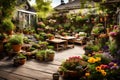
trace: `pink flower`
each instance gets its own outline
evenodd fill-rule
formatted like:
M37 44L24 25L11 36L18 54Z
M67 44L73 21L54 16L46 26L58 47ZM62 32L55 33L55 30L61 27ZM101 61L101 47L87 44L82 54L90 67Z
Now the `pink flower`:
M112 37L116 37L117 33L118 32L111 32L108 34Z
M114 29L117 29L119 27L116 25L114 25Z

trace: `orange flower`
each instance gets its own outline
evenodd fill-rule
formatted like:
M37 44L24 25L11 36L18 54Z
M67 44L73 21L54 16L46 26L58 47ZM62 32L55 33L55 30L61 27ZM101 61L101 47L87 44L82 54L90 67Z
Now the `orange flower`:
M97 71L101 72L101 68L102 67L98 66L96 68Z
M114 66L117 66L116 62L115 64L114 62Z
M86 74L85 72L85 76L88 76L86 77L90 76L90 74L88 71Z

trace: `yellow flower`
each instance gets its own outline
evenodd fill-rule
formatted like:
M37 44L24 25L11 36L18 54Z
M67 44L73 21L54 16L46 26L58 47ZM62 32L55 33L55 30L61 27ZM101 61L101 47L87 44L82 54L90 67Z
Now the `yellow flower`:
M90 74L88 71L86 74L85 72L85 76L88 76L86 77L90 76Z
M89 58L91 55L92 54L88 54Z
M95 69L100 72L101 72L101 67L99 66L98 65Z
M101 73L105 72L105 70L100 70Z
M101 61L101 58L100 57L96 57L96 62Z
M107 73L104 71L101 72L103 76L106 76Z
M91 57L88 59L89 64L90 63L95 63L96 62L95 58Z

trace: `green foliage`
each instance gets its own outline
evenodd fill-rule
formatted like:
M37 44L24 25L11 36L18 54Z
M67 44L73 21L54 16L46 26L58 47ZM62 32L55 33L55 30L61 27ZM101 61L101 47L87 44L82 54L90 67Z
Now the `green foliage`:
M13 36L12 36L9 41L12 45L21 44L23 44L23 35L21 34L17 34Z
M53 51L54 47L55 46L48 45L47 47L48 49L52 49Z
M6 32L7 31L14 30L14 28L15 28L13 23L12 23L10 19L5 19L4 21L3 19L2 25Z
M36 53L36 57L44 57L45 53L46 53L45 50L40 50Z
M55 51L51 49L47 49L46 52L46 54L55 54Z
M93 28L92 32L96 34L99 34L99 29L100 28L96 27L94 28Z
M38 13L38 17L45 18L48 14L48 13L52 11L52 7L50 6L51 2L50 0L48 1L40 0L36 0L36 4L38 5L34 6Z
M15 55L15 59L26 59L26 56L24 54L20 53L16 56Z
M0 0L0 5L2 14L1 17L2 15L1 19L10 18L11 18L13 13L15 9L16 3L17 0L11 0L5 1L7 0Z
M5 51L10 51L11 49L11 44L9 42L4 45L5 49Z
M46 35L48 36L46 37L53 37L54 35L50 33Z

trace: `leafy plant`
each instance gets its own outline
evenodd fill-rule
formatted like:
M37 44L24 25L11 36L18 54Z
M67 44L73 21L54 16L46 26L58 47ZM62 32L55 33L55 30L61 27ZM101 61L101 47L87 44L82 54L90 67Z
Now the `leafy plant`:
M4 20L3 20L2 24L4 28L5 26L5 31L15 30L13 29L15 29L14 25L11 21L10 19L6 19Z
M46 54L55 54L55 51L51 49L47 49L46 52Z
M19 34L15 34L17 35L12 36L9 41L10 43L14 45L19 44L23 44L23 35Z

